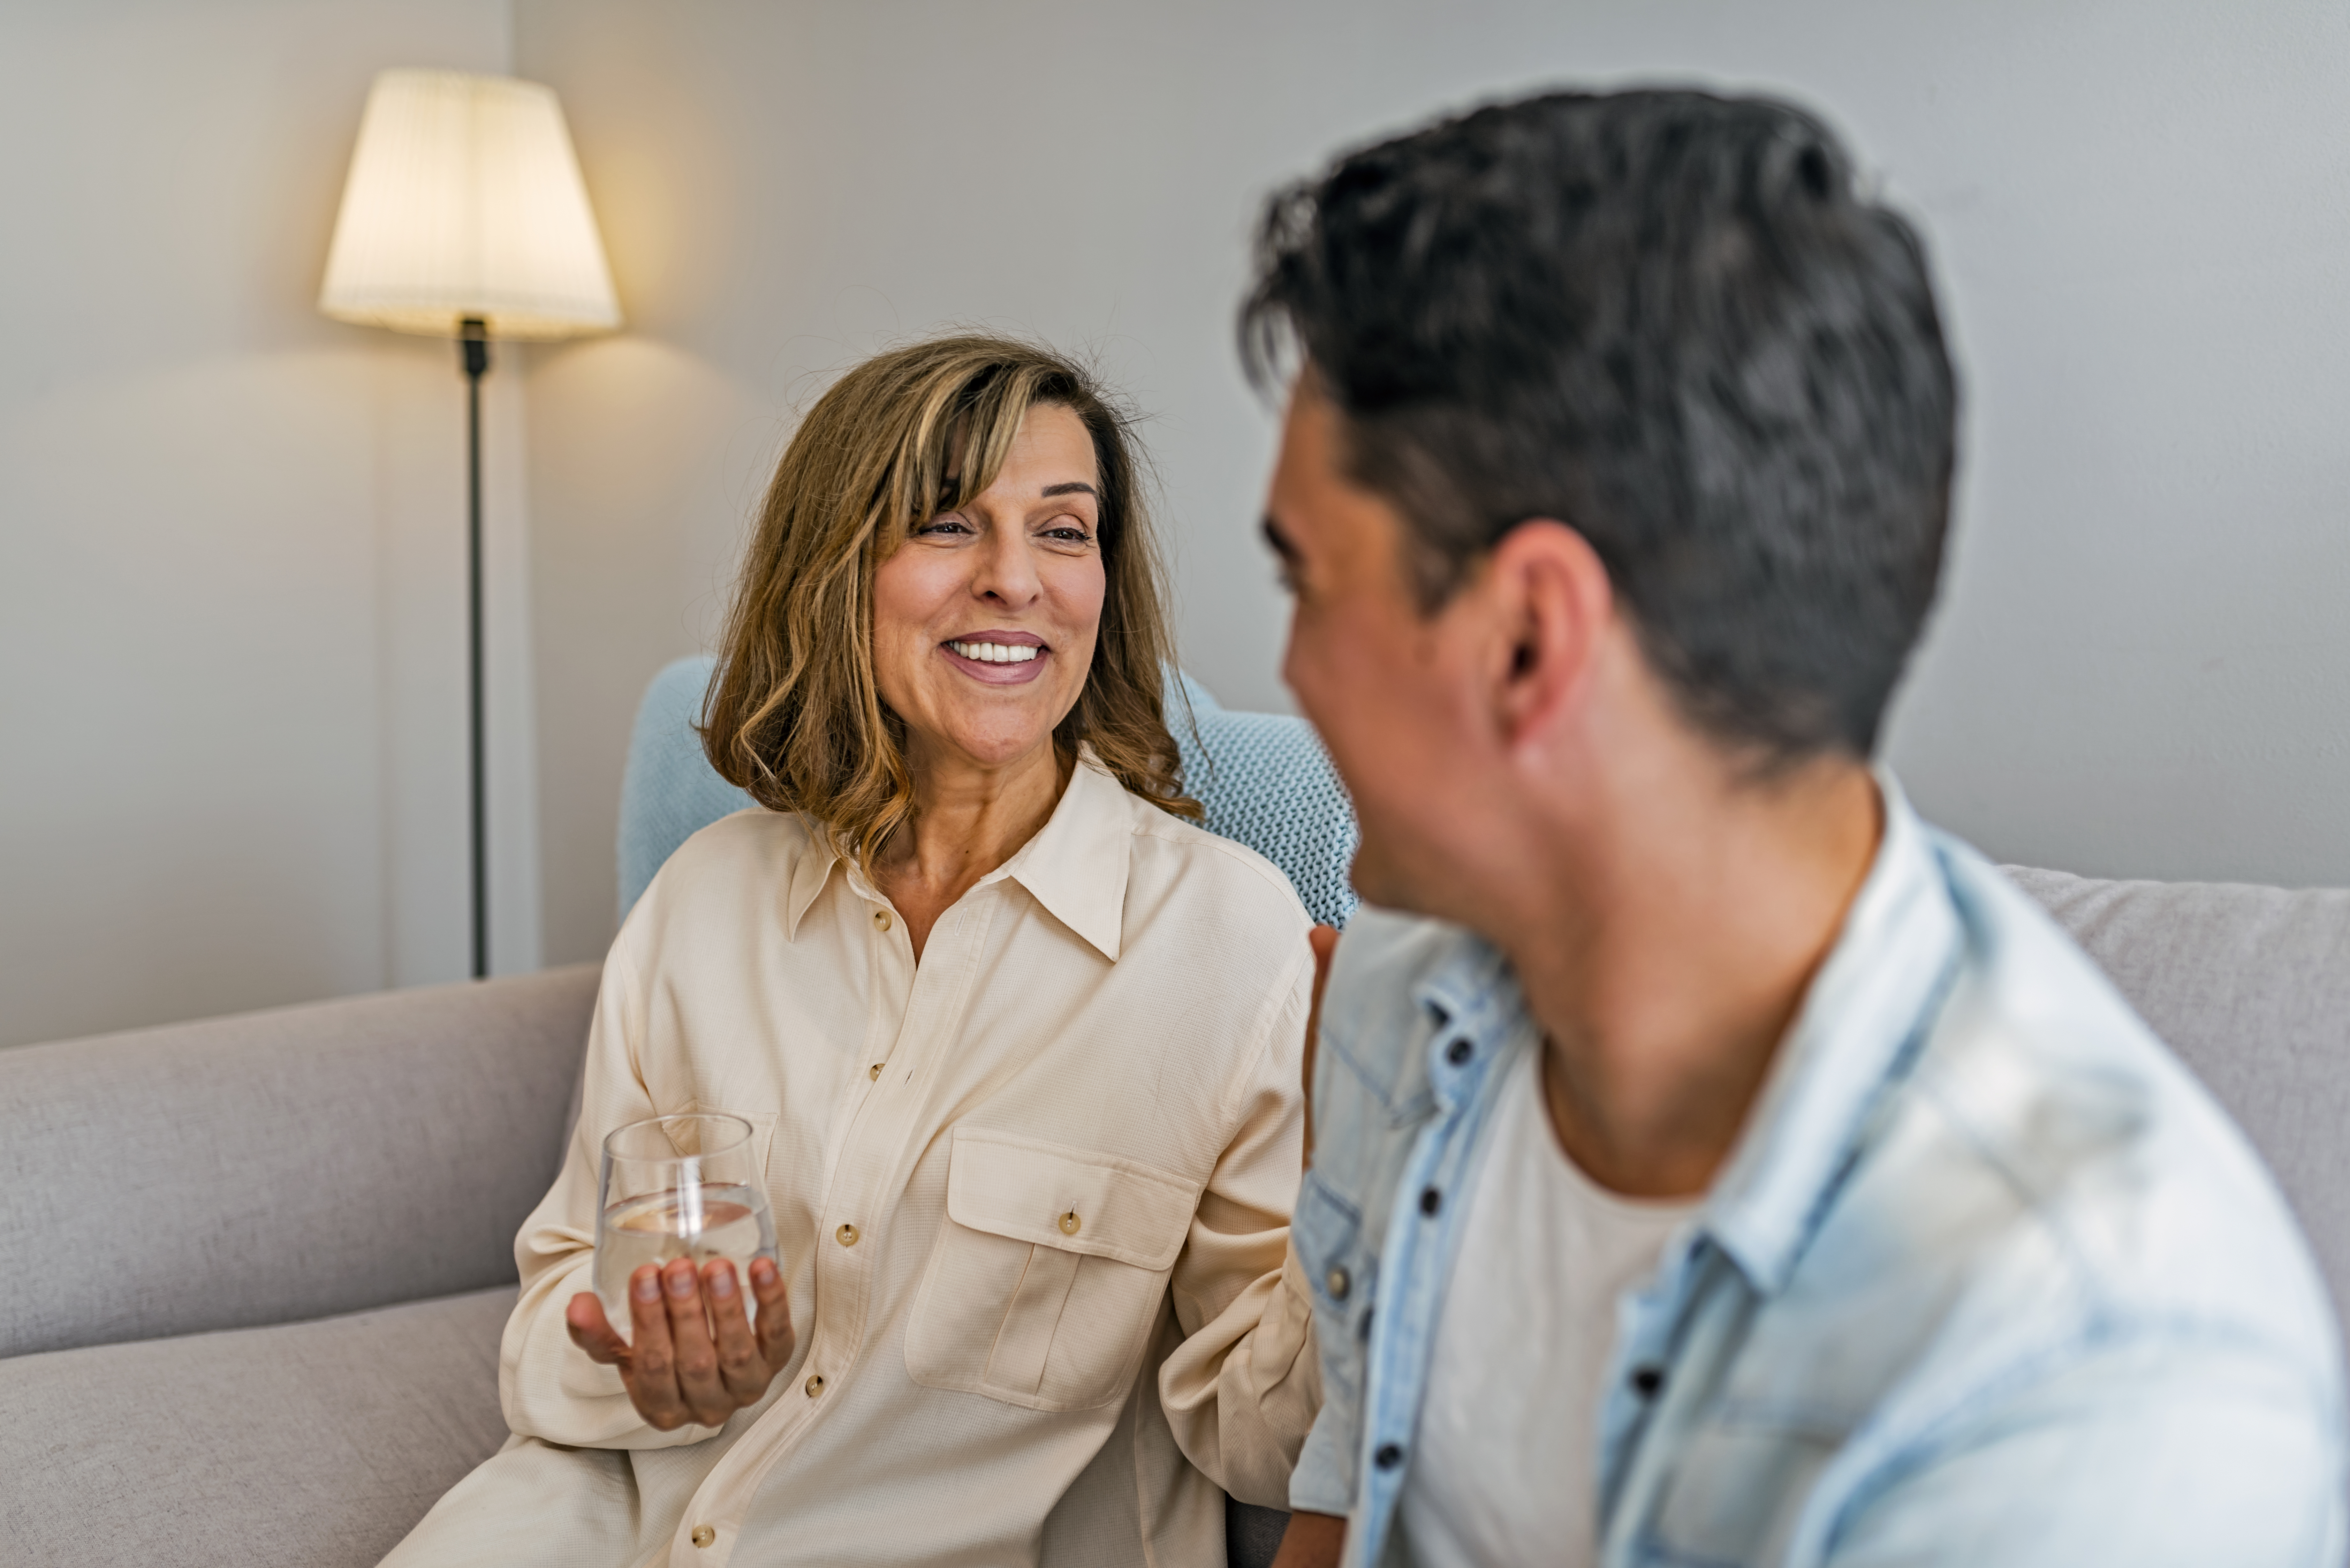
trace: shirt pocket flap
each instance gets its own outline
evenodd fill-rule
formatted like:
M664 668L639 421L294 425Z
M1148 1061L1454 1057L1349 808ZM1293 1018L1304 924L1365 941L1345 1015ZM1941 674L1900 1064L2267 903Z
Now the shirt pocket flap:
M947 1212L956 1225L1073 1253L1095 1255L1154 1272L1170 1269L1187 1237L1201 1186L1137 1161L969 1127L957 1127L950 1164Z

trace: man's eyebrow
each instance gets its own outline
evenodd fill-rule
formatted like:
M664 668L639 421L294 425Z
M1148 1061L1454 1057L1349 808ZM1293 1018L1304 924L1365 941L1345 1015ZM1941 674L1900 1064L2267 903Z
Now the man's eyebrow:
M1066 494L1080 493L1095 496L1098 501L1098 493L1092 484L1082 482L1066 482L1046 486L1040 493L1042 497L1050 498Z

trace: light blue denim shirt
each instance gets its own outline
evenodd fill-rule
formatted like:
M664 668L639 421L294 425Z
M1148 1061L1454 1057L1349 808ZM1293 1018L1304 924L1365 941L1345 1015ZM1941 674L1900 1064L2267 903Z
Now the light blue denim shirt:
M2343 1407L2338 1332L2314 1264L2275 1186L2237 1128L2045 914L1972 850L1921 824L1883 774L1887 826L1877 858L1781 1051L1747 1127L1696 1218L1669 1243L1655 1279L1619 1303L1613 1371L1598 1417L1601 1561L1608 1568L2168 1565L2190 1568L2341 1568L2345 1548ZM1409 1562L1396 1519L1450 1269L1508 1059L1539 1041L1510 970L1489 945L1456 929L1364 910L1340 943L1325 1011L1315 1094L1317 1147L1292 1231L1314 1290L1326 1401L1294 1474L1293 1507L1349 1517L1348 1564ZM1494 1345L1539 1377L1542 1345Z

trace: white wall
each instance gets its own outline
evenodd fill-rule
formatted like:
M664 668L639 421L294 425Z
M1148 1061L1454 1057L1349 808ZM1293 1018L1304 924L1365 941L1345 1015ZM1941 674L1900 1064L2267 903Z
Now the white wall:
M0 1045L465 974L468 963L464 834L463 387L450 346L337 326L312 310L346 163L370 77L388 64L504 70L512 43L503 0L98 0L0 9ZM538 965L518 366L489 384L495 960L501 970Z
M1252 535L1273 422L1242 386L1230 342L1250 220L1263 192L1351 142L1481 97L1558 82L1689 79L1789 92L1826 110L1929 233L1969 389L1960 531L1942 613L1897 714L1888 750L1925 808L2000 856L2099 873L2349 883L2350 640L2338 628L2350 582L2344 328L2350 326L2350 20L2314 0L2216 7L2183 0L1971 0L1962 6L1845 0L1400 4L1400 0L775 4L771 0L517 0L518 67L564 92L635 324L633 336L549 355L530 385L549 953L585 957L608 937L612 811L631 694L663 659L706 643L747 514L792 418L831 371L885 340L958 320L999 324L1092 349L1147 408L1180 548L1185 658L1228 701L1274 708L1282 610Z
M1240 383L1230 342L1250 220L1263 192L1347 143L1481 97L1554 82L1690 78L1789 91L1825 109L1930 233L1970 389L1960 530L1944 609L1898 712L1889 751L1925 807L2002 856L2094 872L2350 883L2350 644L2345 328L2350 326L2350 19L2314 0L2214 7L2171 0L1453 3L1192 0L92 0L0 13L0 1044L461 974L464 967L461 394L449 348L327 323L309 306L367 79L389 64L520 70L564 93L631 324L614 338L502 355L490 398L496 961L563 960L595 956L612 928L611 835L629 709L653 668L707 643L749 513L794 416L833 371L883 341L958 320L1001 324L1091 349L1149 410L1180 560L1186 658L1230 702L1276 707L1281 607L1252 535L1273 420Z

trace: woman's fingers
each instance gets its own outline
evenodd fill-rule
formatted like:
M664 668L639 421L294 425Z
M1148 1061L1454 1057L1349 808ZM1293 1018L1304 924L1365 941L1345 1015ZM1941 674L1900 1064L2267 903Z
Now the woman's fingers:
M589 1292L577 1293L566 1309L566 1324L571 1338L596 1364L609 1366L619 1366L628 1354L629 1345L609 1324L598 1296Z
M636 1408L655 1429L671 1431L691 1418L678 1386L668 1312L662 1302L662 1281L660 1270L650 1263L639 1267L631 1276L629 1294L632 1334L629 1365L623 1368L623 1377Z
M787 1289L777 1264L771 1258L755 1257L749 1266L751 1288L759 1308L755 1334L760 1352L771 1372L780 1370L790 1359L796 1341L789 1308Z
M721 1258L704 1265L702 1282L714 1331L720 1380L734 1406L746 1407L755 1402L764 1392L774 1372L765 1362L753 1333L733 1262Z
M676 1384L694 1421L706 1426L722 1426L736 1407L720 1377L717 1350L710 1334L697 1269L689 1259L675 1259L663 1267L662 1275L671 1337L674 1349Z

